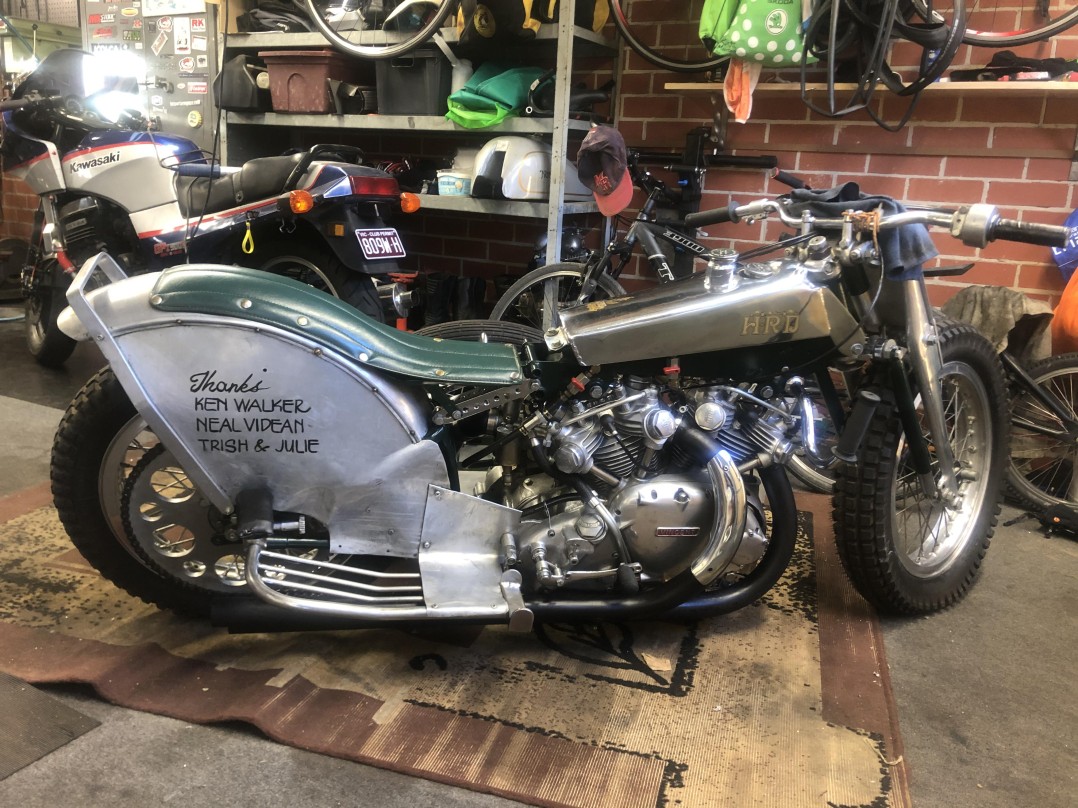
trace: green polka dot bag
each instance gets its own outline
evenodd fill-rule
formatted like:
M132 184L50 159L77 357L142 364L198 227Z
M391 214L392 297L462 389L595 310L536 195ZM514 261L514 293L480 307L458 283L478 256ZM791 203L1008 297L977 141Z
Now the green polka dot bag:
M708 0L703 9L700 27L700 37L716 56L735 56L749 62L756 61L767 67L799 67L803 59L802 0ZM815 58L810 55L807 62L815 62Z

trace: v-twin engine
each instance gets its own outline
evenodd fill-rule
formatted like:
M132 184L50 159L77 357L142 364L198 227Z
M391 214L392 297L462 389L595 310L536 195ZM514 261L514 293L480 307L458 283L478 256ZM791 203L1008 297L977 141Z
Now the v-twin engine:
M769 464L789 454L795 420L788 412L789 404L772 390L713 385L678 391L629 378L628 385L593 382L578 397L557 411L536 449L546 457L551 473L548 477L529 476L513 481L505 503L524 511L523 525L510 550L539 587L612 587L616 582L624 586L626 560L641 581L670 580L702 557L710 558L712 577L734 582L753 570L767 549L764 509L754 483L746 488L737 469ZM596 497L552 496L562 480L586 479ZM731 536L716 535L729 528L725 514L732 508L745 514L744 529Z

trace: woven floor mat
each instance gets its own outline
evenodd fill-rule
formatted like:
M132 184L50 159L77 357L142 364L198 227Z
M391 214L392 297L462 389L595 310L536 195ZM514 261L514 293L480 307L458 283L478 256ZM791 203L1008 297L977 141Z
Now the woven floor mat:
M145 606L103 581L72 549L50 506L13 516L1 500L0 565L0 670L33 683L86 682L115 704L200 723L243 720L279 742L538 805L625 808L665 806L906 806L908 799L887 670L874 616L846 584L831 544L826 503L821 498L803 497L797 553L785 579L759 603L732 615L687 625L665 623L550 625L523 636L501 628L234 635Z

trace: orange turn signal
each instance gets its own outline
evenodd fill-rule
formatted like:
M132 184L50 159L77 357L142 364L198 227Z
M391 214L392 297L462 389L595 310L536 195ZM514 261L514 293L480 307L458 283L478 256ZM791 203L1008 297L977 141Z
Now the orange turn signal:
M401 208L403 213L413 213L417 211L421 208L421 201L419 196L413 193L403 191L400 195Z
M289 206L291 211L296 214L302 214L308 212L314 208L314 198L308 191L302 190L294 190L289 193Z

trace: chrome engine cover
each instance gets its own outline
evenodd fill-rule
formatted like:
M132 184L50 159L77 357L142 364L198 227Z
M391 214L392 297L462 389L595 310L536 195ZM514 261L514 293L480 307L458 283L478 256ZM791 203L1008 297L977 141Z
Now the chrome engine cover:
M628 485L611 498L609 506L618 519L633 560L640 562L651 576L665 580L670 579L688 567L688 562L702 551L709 537L709 529L714 519L715 494L708 479L702 480L685 475L664 475L657 478Z

